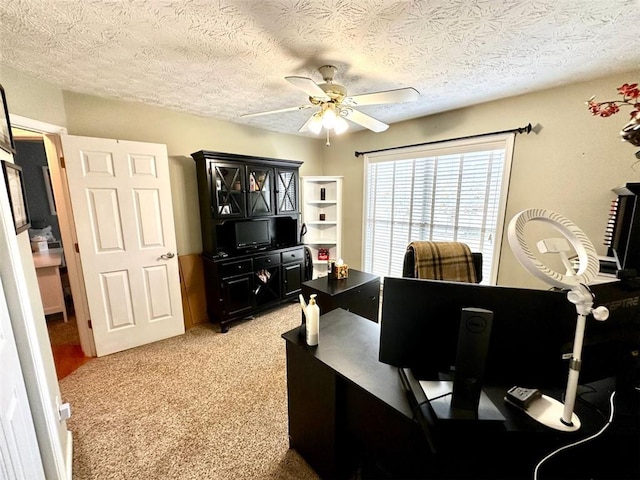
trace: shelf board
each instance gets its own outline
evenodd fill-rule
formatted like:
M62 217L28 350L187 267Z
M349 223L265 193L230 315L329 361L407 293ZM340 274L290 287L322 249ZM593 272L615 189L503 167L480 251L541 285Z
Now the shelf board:
M323 204L327 205L332 204L330 205L337 204L337 200L306 200L307 201L304 203L310 204Z
M330 221L308 221L303 223L306 223L308 225L336 225L337 223L337 221L333 220L334 221L328 220Z
M308 241L308 240L304 242L307 245L336 245L338 241L334 240L330 240L312 241Z

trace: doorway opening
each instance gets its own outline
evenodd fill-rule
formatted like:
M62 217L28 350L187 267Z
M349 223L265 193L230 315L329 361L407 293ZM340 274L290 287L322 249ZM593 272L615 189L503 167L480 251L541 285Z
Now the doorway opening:
M71 288L74 272L67 264L68 255L72 252L73 245L63 244L61 230L69 225L61 225L65 218L59 216L51 178L49 160L45 147L44 137L40 133L14 128L13 132L16 149L13 160L22 167L27 193L27 203L31 220L29 235L32 245L32 252L52 351L58 380L62 379L91 359L83 348L75 308L77 303Z

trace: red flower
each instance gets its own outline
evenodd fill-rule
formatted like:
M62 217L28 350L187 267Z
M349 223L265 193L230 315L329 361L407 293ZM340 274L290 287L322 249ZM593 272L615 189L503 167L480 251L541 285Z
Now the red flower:
M633 98L638 98L640 95L640 90L637 88L639 84L635 83L630 85L625 83L625 84L619 87L618 89L619 93L626 97Z
M608 117L619 112L621 105L630 105L633 109L630 114L632 118L640 118L640 90L638 87L638 83L628 84L626 83L621 86L618 89L619 94L623 95L623 99L601 102L595 102L593 97L587 102L588 108L591 114L595 116Z

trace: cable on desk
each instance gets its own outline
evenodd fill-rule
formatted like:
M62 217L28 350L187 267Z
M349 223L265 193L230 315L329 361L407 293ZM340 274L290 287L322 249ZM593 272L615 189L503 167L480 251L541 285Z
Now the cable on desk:
M596 412L605 420L608 419L606 415L598 406L584 398L583 395L590 393L594 393L592 392L585 392L582 394L578 395L577 399L582 403L591 408Z
M534 470L533 480L537 480L539 470L543 463L562 451L569 449L592 440L599 436L609 427L613 420L614 414L614 403L615 391L613 391L611 395L609 400L610 406L610 414L608 419L604 426L600 430L594 434L590 436L570 444L564 446L557 449L549 454L541 460L536 466Z
M435 400L451 395L452 395L452 392L448 392L443 394L442 394L432 398L428 398L417 405L418 408L422 407L422 406L430 403Z
M591 402L585 399L584 396L593 393L597 393L597 391L592 385L583 385L578 386L587 390L577 394L577 400L595 411L602 419L606 421L607 415L597 406ZM561 402L564 403L565 399L565 395L564 391L561 397Z

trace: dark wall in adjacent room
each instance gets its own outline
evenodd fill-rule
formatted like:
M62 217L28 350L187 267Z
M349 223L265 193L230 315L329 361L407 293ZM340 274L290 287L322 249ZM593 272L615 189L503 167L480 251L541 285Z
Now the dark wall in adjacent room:
M31 219L31 225L32 229L41 229L50 225L52 228L52 233L56 240L61 241L60 232L57 215L52 214L43 171L42 167L48 167L43 141L29 141L15 140L16 147L15 162L22 167L25 184L29 212Z

